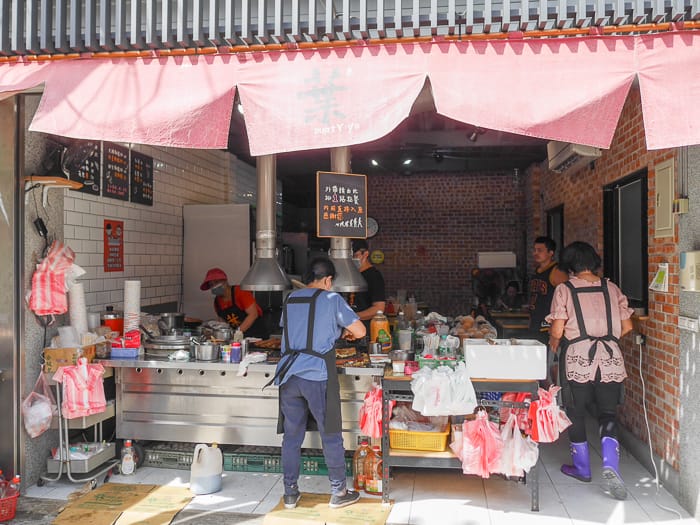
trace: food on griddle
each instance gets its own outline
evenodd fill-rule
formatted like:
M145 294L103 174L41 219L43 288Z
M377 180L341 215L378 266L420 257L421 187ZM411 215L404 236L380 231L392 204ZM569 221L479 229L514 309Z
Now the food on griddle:
M256 341L254 344L255 347L270 350L281 350L281 338L272 338L270 339Z
M337 359L341 359L348 358L357 354L356 349L355 347L348 347L346 348L336 348L335 353L336 351L336 357Z

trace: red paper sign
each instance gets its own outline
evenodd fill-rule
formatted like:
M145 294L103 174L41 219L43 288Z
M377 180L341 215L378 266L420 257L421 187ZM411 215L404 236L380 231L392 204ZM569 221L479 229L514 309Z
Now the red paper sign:
M123 221L104 219L104 272L113 272L124 271L124 253L123 230Z

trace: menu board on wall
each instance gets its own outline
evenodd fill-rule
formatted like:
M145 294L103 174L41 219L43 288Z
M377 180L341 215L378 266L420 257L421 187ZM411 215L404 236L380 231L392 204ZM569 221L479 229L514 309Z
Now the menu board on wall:
M317 176L317 237L367 238L366 214L366 175L318 171Z
M103 196L117 199L127 201L129 200L129 149L106 141L103 146Z
M64 153L62 159L62 163L69 172L69 179L83 184L83 187L76 191L96 195L100 195L101 181L101 143L98 141L80 141L75 144L68 147Z
M153 206L153 158L136 152L131 151L131 155L130 172L131 202Z

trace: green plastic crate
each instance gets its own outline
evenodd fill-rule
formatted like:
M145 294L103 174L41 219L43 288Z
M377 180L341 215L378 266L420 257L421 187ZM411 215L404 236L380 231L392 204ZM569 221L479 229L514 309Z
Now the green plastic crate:
M254 454L231 452L233 453L224 453L224 470L228 471L247 472L255 472L278 473L282 473L282 467L281 456L277 454Z
M301 474L306 475L322 475L326 476L328 473L328 469L323 455L302 455ZM353 461L352 457L345 457L346 475L348 476L352 476L352 465Z

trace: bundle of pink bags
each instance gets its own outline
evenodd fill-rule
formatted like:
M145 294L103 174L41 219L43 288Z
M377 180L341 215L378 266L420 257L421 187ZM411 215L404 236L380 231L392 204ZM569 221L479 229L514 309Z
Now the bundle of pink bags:
M465 474L477 475L487 479L493 472L512 477L521 477L536 464L538 457L538 443L555 441L563 431L572 424L556 402L556 395L560 387L553 385L548 390L538 389L539 399L531 402L527 413L528 427L525 431L531 435L525 437L521 431L523 424L521 409L513 409L507 412L505 421L500 430L498 424L489 420L487 411L478 408L475 419L465 421L461 426L461 432L455 432L450 447L462 463L462 469Z

